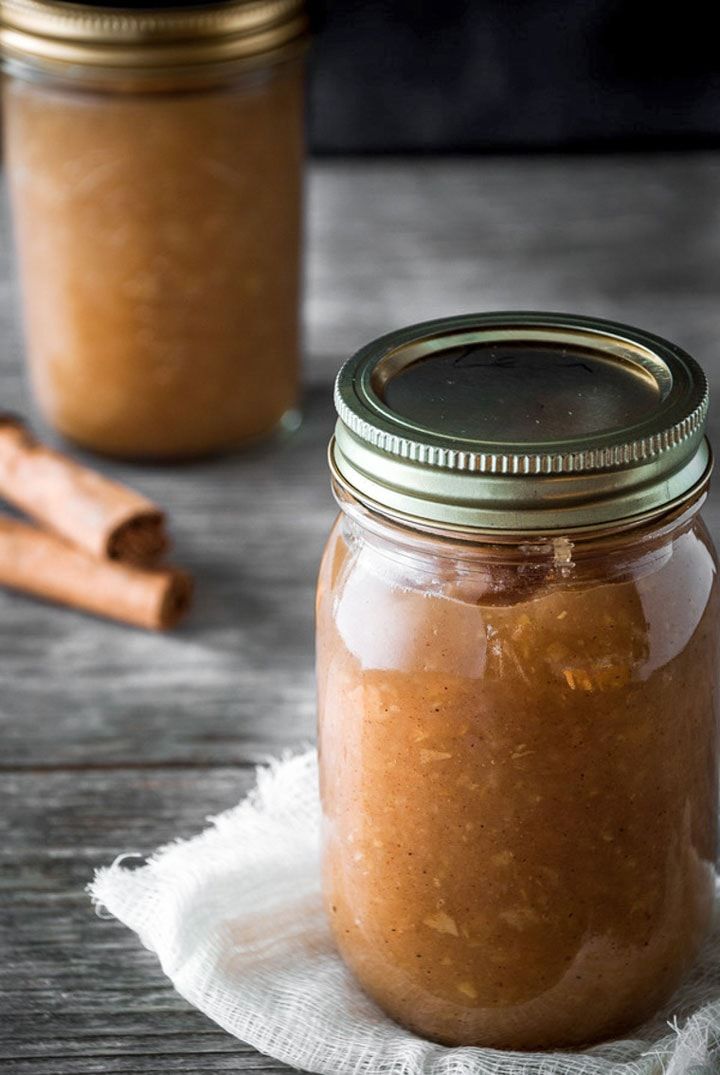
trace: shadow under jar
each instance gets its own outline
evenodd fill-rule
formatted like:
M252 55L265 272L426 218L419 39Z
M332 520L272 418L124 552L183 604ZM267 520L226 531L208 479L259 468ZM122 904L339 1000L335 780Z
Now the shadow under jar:
M4 109L5 147L24 305L27 348L33 385L43 413L61 433L89 449L126 457L185 457L234 448L297 421L305 18L301 0L282 0L133 10L35 0L8 0L3 5Z
M526 1049L571 1046L618 1034L654 1014L686 974L711 926L714 899L717 799L718 588L715 552L699 514L711 467L704 431L708 386L697 364L677 348L648 333L616 324L561 315L503 314L456 318L412 327L377 340L347 362L335 388L339 419L329 455L340 513L323 557L318 592L318 685L325 905L340 952L367 992L397 1021L438 1042Z

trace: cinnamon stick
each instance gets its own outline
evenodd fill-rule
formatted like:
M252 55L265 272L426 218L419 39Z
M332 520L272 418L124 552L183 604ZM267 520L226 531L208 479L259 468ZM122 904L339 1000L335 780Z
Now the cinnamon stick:
M163 512L147 498L77 463L37 441L20 419L12 415L0 415L0 496L71 542L95 556L141 564L152 564L166 551L168 543Z
M42 598L147 629L162 630L174 627L188 610L192 594L192 581L186 573L176 569L147 569L93 557L51 533L6 516L0 516L0 584Z

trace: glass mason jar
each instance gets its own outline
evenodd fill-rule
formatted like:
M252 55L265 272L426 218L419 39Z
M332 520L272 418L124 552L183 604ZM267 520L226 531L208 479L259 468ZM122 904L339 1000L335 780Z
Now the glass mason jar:
M622 325L557 315L504 314L448 319L390 334L361 351L340 372L335 393L340 418L329 456L340 513L327 545L320 573L317 617L320 764L324 827L324 886L328 917L341 954L368 993L397 1021L438 1042L524 1049L569 1046L615 1035L648 1017L668 998L691 964L710 928L714 900L717 800L718 593L715 552L700 515L711 459L704 435L707 383L695 361L661 339Z
M306 26L302 0L243 0L204 6L133 10L35 0L5 0L3 16L5 150L23 294L28 357L34 389L45 417L63 434L89 449L126 457L184 457L232 448L297 421L303 110L303 60Z

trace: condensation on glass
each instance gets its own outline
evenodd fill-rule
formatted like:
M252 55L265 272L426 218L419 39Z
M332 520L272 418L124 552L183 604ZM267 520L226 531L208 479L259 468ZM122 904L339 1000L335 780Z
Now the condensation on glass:
M3 30L5 147L24 304L27 350L33 386L43 413L61 433L90 449L130 457L182 457L233 448L295 422L298 397L304 22L301 0L136 11L7 0Z
M656 1011L686 974L710 928L714 899L717 799L718 588L715 552L699 514L711 464L703 430L707 401L706 381L695 362L667 343L624 326L539 315L490 315L419 326L376 342L349 362L339 376L336 397L340 418L330 455L340 513L325 550L318 590L318 674L325 897L328 917L341 954L369 994L396 1020L437 1042L525 1049L570 1046L620 1034Z

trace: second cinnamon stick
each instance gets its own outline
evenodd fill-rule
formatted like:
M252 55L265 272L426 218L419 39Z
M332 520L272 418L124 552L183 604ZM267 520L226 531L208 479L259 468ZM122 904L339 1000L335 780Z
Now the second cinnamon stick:
M10 517L0 516L0 584L45 599L147 629L160 630L173 627L188 611L192 593L192 581L186 573L175 569L151 570L95 558L69 544L55 535Z

